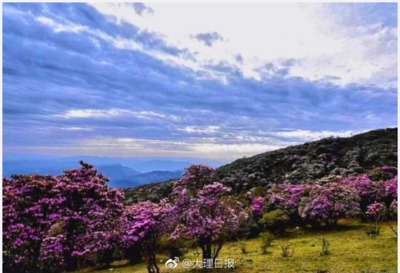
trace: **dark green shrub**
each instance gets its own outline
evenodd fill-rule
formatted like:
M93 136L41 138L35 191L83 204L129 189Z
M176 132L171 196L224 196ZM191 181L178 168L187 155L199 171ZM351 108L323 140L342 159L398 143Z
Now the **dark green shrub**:
M397 168L387 167L378 167L368 172L368 176L371 180L376 181L385 181L391 179L397 175Z
M247 213L248 217L246 221L242 221L237 231L236 232L231 234L230 239L232 240L239 239L243 240L251 238L254 238L258 236L260 232L260 228L258 224L255 220L249 208L246 208L245 212Z
M289 224L290 219L286 211L278 209L273 211L265 213L262 218L259 222L265 229L269 231L276 236L282 235L285 231Z
M192 246L188 241L181 239L171 240L166 236L162 236L159 241L159 247L162 252L166 254L170 258L180 257L187 253L189 248L193 247Z

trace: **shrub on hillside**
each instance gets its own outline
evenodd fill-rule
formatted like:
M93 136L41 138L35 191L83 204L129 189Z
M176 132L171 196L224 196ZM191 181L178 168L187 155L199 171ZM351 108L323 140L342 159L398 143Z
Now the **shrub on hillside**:
M383 181L388 180L394 178L397 174L397 169L396 167L392 167L384 166L385 167L380 167L376 168L369 172L368 171L368 176L371 180L376 181Z
M287 212L283 210L278 209L265 213L262 218L262 219L259 220L259 223L262 224L265 229L269 231L276 236L279 236L283 234L288 226L290 220L289 216Z
M313 184L304 184L300 185L280 185L272 187L268 192L267 207L269 211L277 210L281 210L286 212L289 217L291 226L300 225L304 224L303 220L299 213L299 208L300 202L303 197L307 196L309 192L314 186Z
M385 184L381 181L377 181L371 180L367 174L360 174L362 175L348 177L348 178L341 179L337 182L345 185L350 186L355 188L359 197L360 201L360 208L362 212L366 212L368 206L376 202L380 202L384 200L385 196Z
M386 204L390 205L394 200L397 200L398 196L398 178L396 175L395 177L389 180L388 180L384 183L385 187L385 190Z
M245 239L254 238L258 236L261 230L261 229L258 223L254 218L251 212L248 212L245 208L246 219L247 217L246 221L240 221L238 229L234 232L230 234L229 239Z
M230 207L235 207L240 208L241 213L246 215L246 221L239 221L239 228L234 232L230 233L229 239L234 240L253 238L257 237L260 232L260 227L258 223L258 219L255 219L251 206L252 198L244 194L236 196L232 196L228 199L224 200Z
M252 212L252 214L255 220L259 220L263 215L263 208L264 198L260 197L254 197L252 198L251 199L250 204Z
M329 227L336 227L339 219L345 217L354 217L359 214L359 197L355 188L348 185L344 185L336 182L332 182L323 186L317 185L313 186L309 192L308 196L302 198L299 207L299 211L303 219L314 225L319 225L322 223Z

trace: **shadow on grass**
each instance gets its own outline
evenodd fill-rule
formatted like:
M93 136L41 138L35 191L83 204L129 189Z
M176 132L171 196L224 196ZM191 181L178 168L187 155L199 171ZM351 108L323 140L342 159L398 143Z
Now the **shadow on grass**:
M363 232L369 228L370 223L345 219L345 220L339 222L339 223L335 228L324 226L318 228L314 228L310 226L302 227L295 228L289 229L281 236L279 238L285 239L298 238L299 236L304 237L315 237L315 234L326 235L334 234L337 232L355 231L358 230Z

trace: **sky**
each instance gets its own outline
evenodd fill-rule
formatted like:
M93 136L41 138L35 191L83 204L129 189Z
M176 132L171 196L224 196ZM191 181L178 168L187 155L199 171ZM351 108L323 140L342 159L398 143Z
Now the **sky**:
M314 140L332 136L345 137L373 129L397 126L397 3L309 4L210 4L89 3L57 3L31 4L3 3L3 148L5 152L42 154L66 156L75 155L88 155L122 157L193 157L227 161Z

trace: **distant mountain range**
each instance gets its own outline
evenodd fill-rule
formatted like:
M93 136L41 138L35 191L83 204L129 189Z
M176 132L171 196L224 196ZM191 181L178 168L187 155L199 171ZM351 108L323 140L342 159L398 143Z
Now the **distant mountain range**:
M111 187L116 188L129 188L133 185L137 186L159 182L180 178L182 176L183 170L178 170L180 171L155 171L144 173L129 176L119 180L111 180L108 185Z
M160 158L155 158L151 159L145 158L120 158L87 156L61 157L34 155L23 155L3 153L3 176L9 177L14 174L29 174L33 173L47 175L54 175L61 174L63 170L75 168L79 167L79 160L94 164L98 171L110 178L109 186L116 188L126 188L178 178L182 175L183 169L191 165L206 161L205 163L214 167L217 167L223 164L222 162L198 159Z

